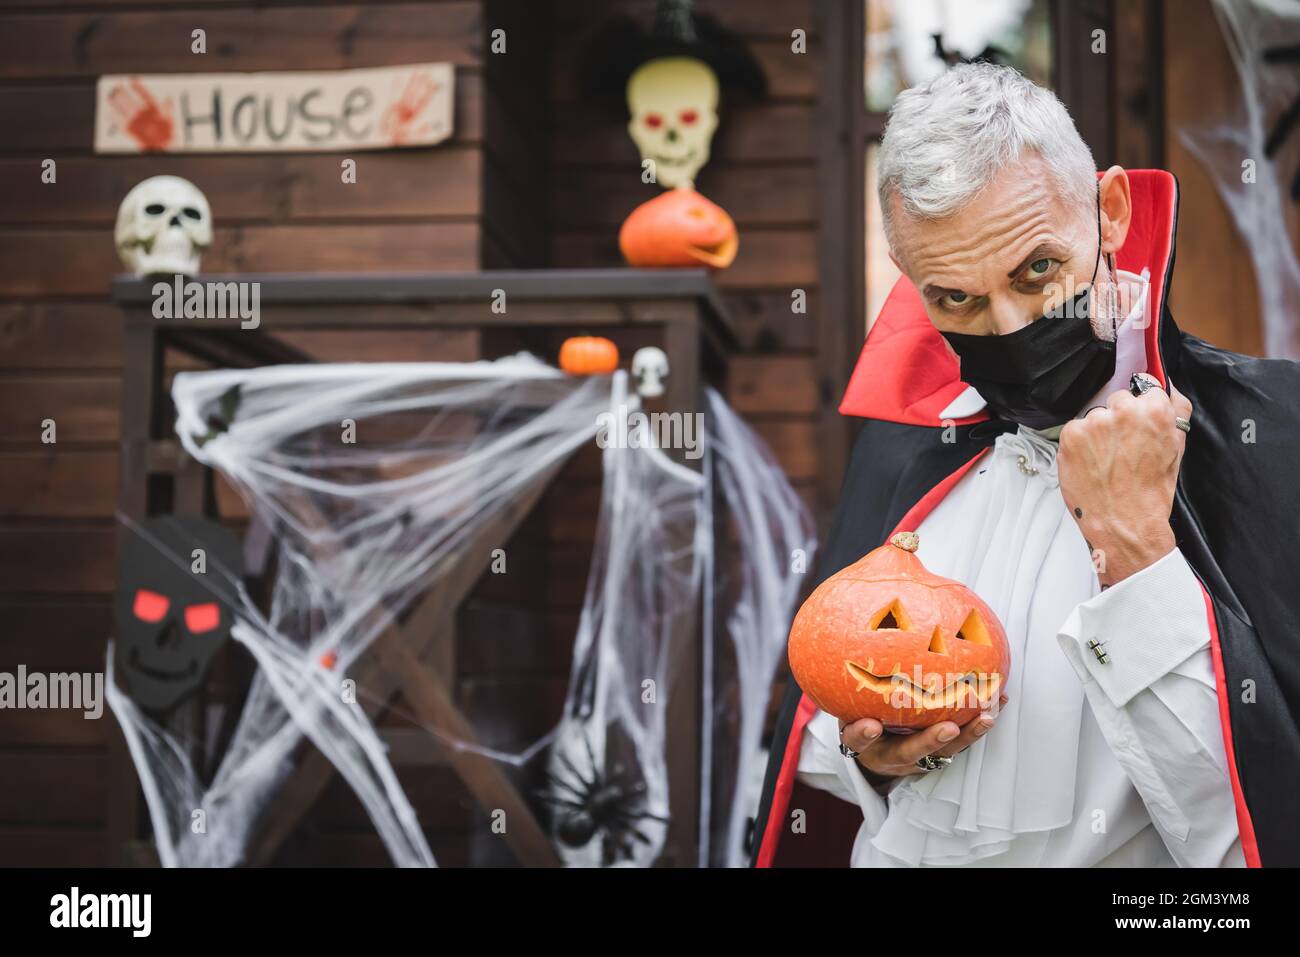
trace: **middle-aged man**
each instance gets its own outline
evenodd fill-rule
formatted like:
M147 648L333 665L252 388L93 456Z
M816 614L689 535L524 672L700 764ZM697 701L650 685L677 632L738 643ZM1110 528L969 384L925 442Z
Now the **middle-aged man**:
M1300 586L1300 374L1295 363L1229 354L1177 329L1168 311L1177 206L1177 184L1168 172L1110 169L1098 177L1091 154L1057 97L1007 67L971 63L899 95L878 154L880 197L891 254L904 274L873 325L840 409L863 420L819 573L822 580L904 529L920 533L919 557L932 572L966 583L992 607L1006 629L1013 668L1001 703L962 727L947 721L908 736L886 732L873 718L842 726L791 683L777 726L755 831L755 864L816 863L861 866L1228 866L1300 863L1294 804L1300 794Z

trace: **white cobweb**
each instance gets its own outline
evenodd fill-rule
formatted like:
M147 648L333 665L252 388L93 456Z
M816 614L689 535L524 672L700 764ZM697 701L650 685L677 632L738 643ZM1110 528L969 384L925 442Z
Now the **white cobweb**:
M760 737L770 689L813 543L810 516L760 441L715 392L706 392L697 469L679 463L663 452L624 375L574 379L525 354L491 362L311 365L177 374L173 388L178 434L188 454L225 475L276 542L275 571L269 593L257 601L228 573L226 584L241 596L230 635L257 663L234 733L210 776L195 771L191 733L145 714L109 680L109 703L122 726L143 787L160 859L165 866L232 866L241 863L308 738L349 783L397 866L435 864L424 830L438 822L418 820L368 711L368 662L417 617L435 642L470 583L487 570L488 556L475 550L503 517L527 510L573 454L600 434L628 439L603 445L599 519L562 716L553 730L519 748L489 748L473 734L424 725L443 747L486 757L508 773L536 760L546 761L553 846L566 864L648 866L660 854L673 812L700 815L699 864L741 864L745 826L758 801L753 785L762 761ZM699 740L703 778L691 810L671 807L668 783L668 727L688 627L697 629L703 650ZM583 793L592 787L619 796L609 814L594 821Z
M1300 165L1300 3L1293 0L1213 0L1213 6L1240 82L1240 96L1230 114L1178 130L1179 138L1210 174L1248 250L1256 278L1266 354L1273 357L1300 358L1300 274L1293 237L1298 227L1296 211L1300 196Z

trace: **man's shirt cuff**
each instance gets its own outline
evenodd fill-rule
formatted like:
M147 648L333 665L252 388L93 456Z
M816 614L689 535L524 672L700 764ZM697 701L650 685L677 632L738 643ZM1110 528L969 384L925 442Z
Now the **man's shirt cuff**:
M1180 550L1176 548L1163 558L1075 607L1058 633L1058 642L1083 682L1093 678L1116 708L1124 707L1138 692L1150 686L1210 643L1210 633L1202 587Z

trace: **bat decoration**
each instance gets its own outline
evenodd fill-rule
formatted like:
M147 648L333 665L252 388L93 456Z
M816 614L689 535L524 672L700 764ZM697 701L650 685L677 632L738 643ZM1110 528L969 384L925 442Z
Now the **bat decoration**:
M1267 137L1265 144L1265 154L1271 161L1294 130L1297 123L1300 119L1300 97L1297 97L1280 115ZM1262 55L1265 63L1276 65L1294 65L1300 62L1300 45L1266 48ZM1300 200L1300 167L1293 176L1290 186L1290 195L1293 201Z
M950 67L960 63L970 64L984 62L996 64L1007 64L1010 58L1006 51L992 45L988 45L979 53L971 57L963 56L959 51L947 49L944 44L942 33L935 33L930 35L934 45L934 55Z
M243 573L243 553L235 537L228 530L211 521L194 517L158 516L144 521L127 533L119 555L119 582L116 597L115 671L125 690L142 709L154 714L166 714L201 687L212 658L230 634L236 586Z
M613 764L607 773L600 770L589 738L584 730L582 737L589 763L586 773L561 753L560 759L568 775L546 774L549 787L534 791L537 796L556 810L555 830L559 841L569 848L582 848L599 836L601 842L602 866L608 867L620 860L633 860L633 841L650 844L650 838L638 828L643 819L668 823L668 818L649 813L644 806L645 782L633 783L620 763Z
M192 437L200 448L209 441L228 430L235 417L241 401L241 387L238 383L228 388L219 398L220 414L214 413L210 414L206 421L209 430L201 436L196 434Z
M758 99L767 94L766 79L759 63L742 40L711 17L694 13L690 0L658 0L654 27L648 32L636 21L621 15L611 17L595 30L586 47L579 66L579 81L586 95L621 100L629 80L639 67L652 60L671 57L682 57L700 60L712 70L721 88L741 90Z

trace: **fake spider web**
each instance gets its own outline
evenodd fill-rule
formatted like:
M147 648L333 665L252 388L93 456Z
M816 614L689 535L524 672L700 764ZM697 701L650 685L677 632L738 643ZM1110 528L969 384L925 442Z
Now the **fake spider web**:
M1265 353L1270 357L1300 358L1300 328L1293 317L1300 313L1300 270L1293 239L1299 226L1295 209L1300 202L1300 4L1290 0L1213 0L1213 7L1240 82L1240 95L1230 114L1216 121L1178 130L1180 139L1208 172L1232 216L1250 256L1258 289Z
M431 641L450 626L465 584L486 571L486 556L468 551L506 515L529 508L566 460L605 429L628 438L601 451L601 505L562 715L556 727L522 747L491 747L472 733L424 726L442 747L487 758L507 773L544 760L552 811L551 838L566 864L650 864L660 855L674 810L668 797L668 723L683 659L681 629L698 627L703 657L701 759L699 863L739 864L762 763L760 737L772 681L814 540L808 513L761 442L713 390L706 392L699 470L680 465L658 447L623 374L577 380L523 354L491 362L287 366L177 374L173 387L178 434L188 454L225 475L275 541L278 559L269 595L256 603L236 577L217 567L222 593L238 595L231 635L252 657L257 667L234 731L209 780L194 768L192 736L143 712L109 679L109 703L122 725L148 804L160 860L166 866L233 866L243 861L260 821L291 774L302 738L308 738L351 786L397 866L431 866L435 861L420 821L367 710L366 664L402 623L421 621ZM354 679L353 701L339 688Z

